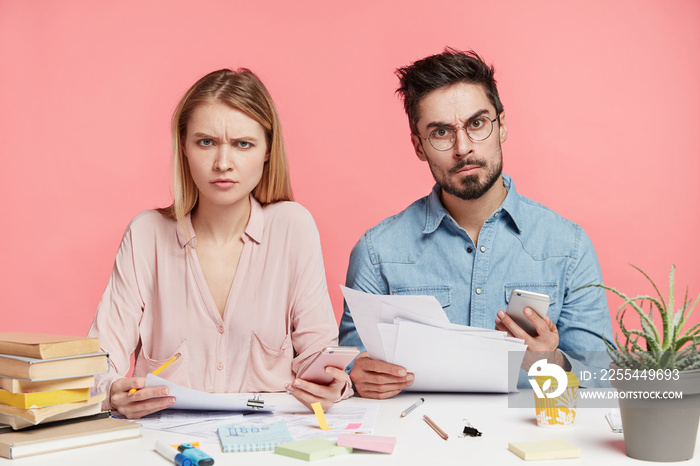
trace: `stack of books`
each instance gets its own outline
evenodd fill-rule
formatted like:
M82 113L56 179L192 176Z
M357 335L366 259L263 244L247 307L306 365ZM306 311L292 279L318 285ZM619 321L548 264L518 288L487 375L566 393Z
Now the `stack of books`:
M0 333L0 457L13 458L125 438L139 437L139 425L110 417L110 412L101 412L101 404L106 395L92 393L96 374L107 372L109 368L108 355L100 351L98 338L92 338L17 332Z

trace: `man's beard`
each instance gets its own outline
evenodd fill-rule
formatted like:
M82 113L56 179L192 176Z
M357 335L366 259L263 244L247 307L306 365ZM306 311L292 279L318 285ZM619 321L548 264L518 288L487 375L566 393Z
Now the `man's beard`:
M442 190L462 200L473 200L482 197L499 179L502 173L502 156L492 171L486 173L486 179L480 183L478 174L461 177L459 184L452 183L448 181L455 179L446 177L440 181L433 171L433 175L439 185L441 186ZM487 166L483 161L467 160L466 159L449 169L449 176L453 175L465 166L470 165L476 165L483 168Z

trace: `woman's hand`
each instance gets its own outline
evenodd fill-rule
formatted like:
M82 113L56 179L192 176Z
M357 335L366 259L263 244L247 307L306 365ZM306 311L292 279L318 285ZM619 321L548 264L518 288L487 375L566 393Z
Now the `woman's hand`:
M146 377L134 377L132 378L121 378L114 381L111 386L109 399L111 407L130 419L137 419L157 411L165 409L173 405L175 401L175 397L168 397L168 388L164 386L144 388L146 381ZM138 389L133 393L129 393L132 388Z
M328 386L320 385L298 378L296 378L292 384L287 384L285 387L296 399L306 406L310 408L312 403L320 402L324 411L331 407L335 402L341 398L341 393L348 383L350 379L346 372L340 369L329 366L325 368L325 373L332 376L335 379Z

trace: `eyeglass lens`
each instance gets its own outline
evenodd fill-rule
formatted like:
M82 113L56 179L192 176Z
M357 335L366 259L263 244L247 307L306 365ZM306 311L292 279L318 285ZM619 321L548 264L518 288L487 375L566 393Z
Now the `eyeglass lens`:
M474 119L468 122L466 126L454 128L452 127L445 127L437 128L430 133L428 139L432 146L437 150L443 151L451 149L456 144L456 132L461 128L465 129L468 136L472 141L482 141L488 138L491 134L493 130L493 121L487 117L483 116Z

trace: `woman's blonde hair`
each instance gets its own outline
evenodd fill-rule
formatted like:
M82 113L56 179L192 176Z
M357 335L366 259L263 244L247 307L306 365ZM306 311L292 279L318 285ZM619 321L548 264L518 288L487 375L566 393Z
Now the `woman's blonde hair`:
M259 123L265 130L269 158L264 164L261 180L253 191L253 195L262 205L293 199L286 154L282 134L280 120L273 101L268 91L256 75L248 69L241 68L234 72L228 69L224 69L210 73L200 79L185 93L173 115L172 122L173 165L174 171L173 196L173 204L166 208L157 209L161 214L178 221L186 234L190 234L185 221L186 215L196 208L199 193L191 174L184 151L188 123L193 112L199 105L214 102L220 102L244 113Z

